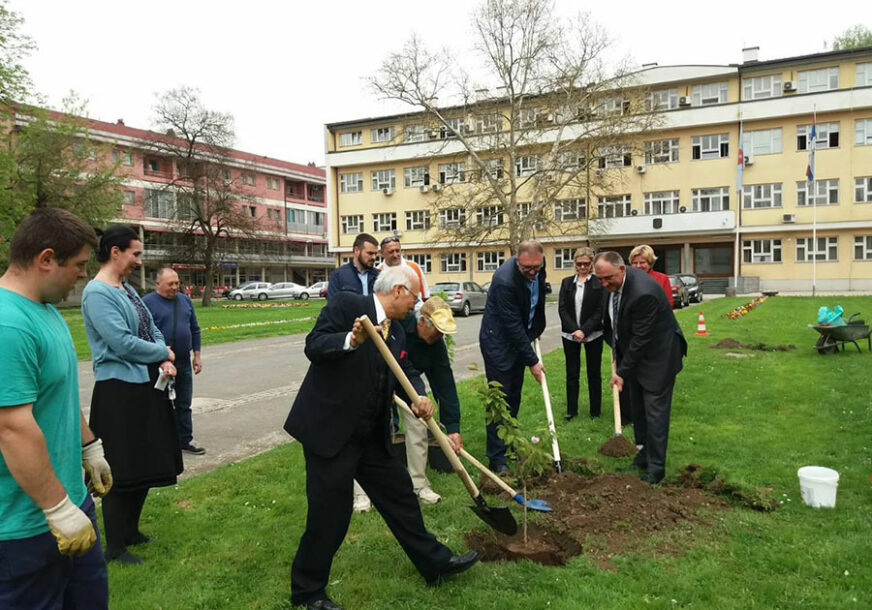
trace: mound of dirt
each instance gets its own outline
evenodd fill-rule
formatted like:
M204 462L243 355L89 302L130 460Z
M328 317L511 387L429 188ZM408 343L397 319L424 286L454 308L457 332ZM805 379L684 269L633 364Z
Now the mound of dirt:
M769 487L756 488L727 483L714 467L704 467L697 464L689 464L679 472L677 480L678 484L688 488L703 489L712 493L725 496L744 506L756 510L766 512L775 510L780 505L773 497L773 489Z
M716 344L711 346L711 349L746 349L760 351L779 351L783 352L795 350L796 346L792 344L786 344L772 345L763 343L743 344L732 338L725 338Z
M638 451L635 445L622 436L614 436L597 449L599 453L610 457L625 457L634 456Z

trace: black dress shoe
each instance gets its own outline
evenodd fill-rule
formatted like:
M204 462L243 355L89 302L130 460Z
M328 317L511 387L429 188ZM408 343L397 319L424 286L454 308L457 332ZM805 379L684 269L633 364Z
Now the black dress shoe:
M315 601L309 602L305 606L307 610L342 610L341 606L336 605L333 601L328 598L323 598Z
M661 482L664 478L664 474L657 474L646 472L639 476L642 481L652 484L657 484Z
M431 586L439 585L446 578L463 572L479 561L480 557L479 551L473 550L461 555L452 556L446 565L441 570L436 577L428 580L427 584Z
M570 421L578 415L574 413L567 413L564 417L565 421Z

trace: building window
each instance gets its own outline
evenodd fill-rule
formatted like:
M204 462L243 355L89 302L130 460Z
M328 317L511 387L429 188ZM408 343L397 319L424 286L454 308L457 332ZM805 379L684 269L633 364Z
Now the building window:
M439 133L440 139L444 139L455 138L459 134L465 133L465 118L454 118L445 120L445 124L440 126Z
M315 228L319 232L323 230L325 215L325 213L321 212L308 211L308 215L309 223L310 227Z
M752 157L758 155L782 153L782 128L775 128L764 130L748 131L743 133L743 154Z
M307 184L307 199L311 201L320 202L324 201L324 185Z
M504 217L502 207L497 205L492 206L485 206L476 210L476 216L478 224L482 226L489 227L497 226L503 224Z
M541 108L524 108L519 111L518 119L520 128L531 128L535 127L542 114Z
M609 168L628 167L632 164L631 150L625 146L607 146L605 147L600 147L598 151L598 167L601 169Z
M555 269L574 269L574 259L573 257L574 249L570 248L557 248L555 251L555 264L554 262Z
M425 166L420 166L416 167L404 168L404 186L408 188L429 185L429 177L428 168Z
M675 214L679 212L679 191L672 191L650 192L644 194L644 209L646 215L654 215Z
M503 160L500 158L493 158L484 160L483 176L482 179L486 179L487 174L495 180L499 180L502 179L503 171Z
M719 188L697 189L692 189L692 203L694 212L705 212L729 210L729 187L717 187Z
M645 110L650 112L668 110L678 108L679 102L678 88L670 88L667 89L648 92L645 99Z
M631 196L628 194L611 197L602 197L598 199L598 218L608 218L629 216L631 212Z
M523 177L535 174L541 167L541 161L539 157L535 156L520 156L516 158L515 165L515 173L516 177Z
M856 72L855 87L872 86L872 63L858 63L856 66Z
M363 231L363 215L349 215L347 216L341 216L341 226L343 234L356 234Z
M129 151L113 150L112 157L113 163L117 163L120 161L122 165L127 166L133 166L133 153Z
M630 113L630 101L619 96L605 98L596 108L596 113L608 116L618 116Z
M430 214L428 210L414 210L405 212L405 221L406 230L428 230L430 227Z
M275 221L281 221L281 210L277 209L267 208L267 219Z
M125 190L123 193L123 203L127 205L133 205L135 202L135 195L134 191Z
M775 208L782 207L782 183L768 183L770 184L746 185L743 186L743 209Z
M796 243L796 258L797 262L811 262L813 259L819 261L838 261L838 241L837 237L817 237L817 247L815 250L813 239L809 238L797 238Z
M256 214L257 210L256 206L248 206L248 211L250 219L251 218L256 218Z
M582 198L574 198L572 199L559 200L554 203L554 215L555 221L576 221L586 219L586 201Z
M486 251L477 253L477 271L482 272L489 272L496 271L505 261L505 253L502 251Z
M872 235L861 235L859 236L855 236L854 247L854 260L860 261L863 260L872 260Z
M651 164L677 162L679 161L679 138L652 141L648 141L644 143L644 156L646 164Z
M175 217L175 193L156 189L145 189L145 211L144 213L146 217L155 218L171 219Z
M766 99L764 98L779 97L782 95L782 79L780 73L775 75L761 76L743 79L743 98L747 100Z
M839 122L816 124L816 138L815 147L817 150L831 148L835 148L839 146ZM808 149L808 139L811 133L811 125L801 125L797 127L797 150L802 151Z
M444 254L440 255L440 265L442 273L466 272L466 253L454 253Z
M372 215L373 225L373 232L391 232L397 230L396 217L396 212L391 212L389 213L376 213Z
M743 263L766 263L781 262L781 239L762 239L760 240L747 240L743 241Z
M424 125L411 125L404 128L404 142L409 143L426 141L427 135L427 131Z
M374 143L391 142L394 138L394 127L385 127L373 129L371 131L371 141Z
M408 254L404 253L403 256L407 259L417 264L423 273L429 273L432 271L431 256L430 254Z
M279 179L270 176L266 176L265 179L266 188L270 190L280 190L280 186Z
M855 145L872 145L872 119L859 119L855 121Z
M872 177L859 177L855 179L855 203L872 203Z
M447 208L439 211L439 229L456 228L465 225L466 215L465 210L458 208Z
M439 172L439 182L442 184L451 184L460 183L465 181L465 163L461 162L453 163L439 164L438 168Z
M717 135L696 136L692 137L692 159L709 159L724 158L729 156L729 134L715 134Z
M392 190L395 189L395 170L391 169L386 170L371 171L371 182L373 191L378 191L388 189Z
M812 193L809 197L808 186L808 181L803 181L797 182L797 206L810 206L837 205L839 202L839 179L831 179L829 180L816 180L812 189Z
M152 159L145 159L144 164L144 169L146 174L151 173L160 172L160 164L158 160L151 158Z
M340 134L339 145L340 147L344 147L358 145L362 144L362 131L355 131Z
M363 191L363 175L360 171L355 173L345 174L340 174L340 193L354 193Z
M255 186L255 174L248 172L243 172L241 175L243 184L251 186Z
M799 71L798 76L798 93L811 93L825 91L834 90L839 88L838 72L838 67L832 67L813 70Z
M491 114L478 115L475 119L475 131L479 134L484 134L499 133L502 129L502 115L498 113L489 113Z
M727 82L721 82L702 85L695 85L692 89L692 106L701 106L725 103L727 102L728 86Z

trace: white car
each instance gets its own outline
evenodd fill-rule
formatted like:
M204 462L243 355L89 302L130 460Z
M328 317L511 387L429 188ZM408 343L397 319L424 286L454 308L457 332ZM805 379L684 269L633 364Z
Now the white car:
M297 298L300 292L306 289L306 287L292 282L280 282L273 284L267 289L257 295L258 300L273 299L286 299Z
M243 300L245 298L259 298L259 294L264 294L269 288L271 284L267 282L249 282L228 293L230 298L239 301Z
M312 285L307 288L303 288L300 292L294 296L297 298L305 300L311 298L316 298L321 296L321 290L327 286L327 281L321 281L323 282L318 282Z

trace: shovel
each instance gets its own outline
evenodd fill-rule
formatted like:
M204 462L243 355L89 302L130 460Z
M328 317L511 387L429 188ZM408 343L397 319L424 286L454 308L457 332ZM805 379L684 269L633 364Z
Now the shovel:
M552 449L555 468L558 473L562 473L562 468L561 459L553 416L549 390L544 372L542 375L541 385L543 392L549 431L552 439ZM534 340L534 348L539 361L542 362L542 358L538 338Z
M459 454L472 464L485 475L487 476L511 496L515 501L529 509L544 512L551 512L552 510L547 501L543 500L529 498L525 500L523 495L517 492L512 488L501 478L486 467L473 456L462 448ZM397 396L394 396L395 403L402 409L410 414L414 415L405 402Z
M518 527L515 518L507 507L489 507L452 448L451 443L432 418L428 418L425 422L455 471L461 479L468 492L475 503L470 509L481 519L495 530L507 535L511 536L517 533ZM418 400L419 396L384 341L381 335L373 325L368 316L360 316L359 320L408 396L413 402Z

